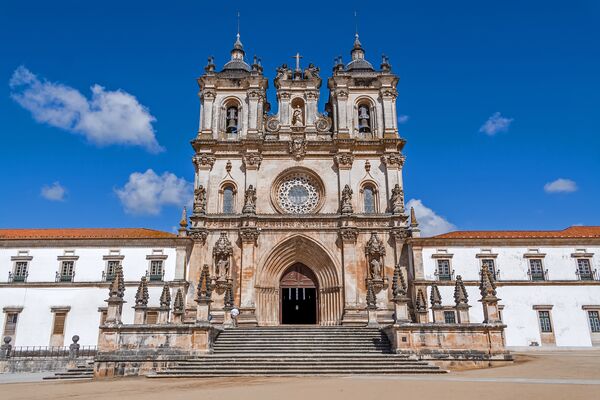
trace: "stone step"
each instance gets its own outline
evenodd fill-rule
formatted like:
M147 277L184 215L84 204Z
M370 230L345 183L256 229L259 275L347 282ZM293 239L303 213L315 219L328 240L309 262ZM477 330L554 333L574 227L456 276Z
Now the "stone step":
M58 380L67 379L71 380L80 379L93 379L93 369L88 367L75 367L77 368L72 368L62 372L57 372L51 376L43 377L43 380Z
M241 362L228 364L222 363L192 364L180 364L169 366L169 370L188 370L214 368L234 368L234 369L246 367L260 368L261 367L280 367L285 369L292 368L306 367L313 368L344 368L348 367L373 368L396 367L400 368L407 367L430 367L426 362L367 362L363 363L348 361L350 362L326 362L322 363L306 362L265 362L261 363L253 362Z
M271 353L275 353L277 350L270 348L253 348L242 351L233 348L231 349L219 349L218 352L215 349L215 352L220 354L228 353L239 354L250 354ZM322 353L325 351L321 349L299 348L295 349L291 348L282 348L279 353ZM377 354L390 354L391 352L386 349L356 349L352 354L374 353ZM336 353L347 354L349 353L348 349L328 349L327 352L330 353Z
M166 378L190 378L240 376L325 376L370 375L417 374L427 374L446 373L446 371L436 368L407 368L403 369L397 368L384 368L365 371L364 369L351 369L347 368L341 369L327 369L323 370L305 369L292 369L288 370L274 369L259 369L252 368L248 369L241 369L217 371L196 371L176 372L166 371L158 372L154 375L149 375L148 378L155 378L159 377Z

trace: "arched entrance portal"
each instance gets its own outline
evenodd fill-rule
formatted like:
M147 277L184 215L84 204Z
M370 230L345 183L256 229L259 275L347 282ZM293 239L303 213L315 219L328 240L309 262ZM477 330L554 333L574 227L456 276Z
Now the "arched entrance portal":
M312 270L301 263L298 263L288 268L284 273L280 281L280 324L316 324L318 321L318 282L316 277Z

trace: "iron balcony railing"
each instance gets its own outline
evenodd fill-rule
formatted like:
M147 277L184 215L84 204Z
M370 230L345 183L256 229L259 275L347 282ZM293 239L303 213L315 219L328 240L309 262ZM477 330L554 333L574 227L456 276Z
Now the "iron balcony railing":
M73 282L75 274L75 272L69 275L70 274L62 274L61 272L57 271L55 277L55 282L59 283L60 282Z
M12 272L9 272L8 275L8 281L9 283L26 282L28 276L28 272L27 272L24 274L16 274Z
M548 269L536 271L532 271L530 270L532 269L528 270L528 276L531 281L544 281L548 280Z
M578 268L576 270L576 275L578 280L585 281L594 281L599 280L598 276L597 271L595 268L592 272L592 270L583 271Z
M155 274L149 273L151 272L147 270L146 273L146 277L147 277L149 281L163 281L164 279L164 270L159 273L153 273Z
M447 273L436 270L434 274L437 278L437 280L444 281L449 281L454 280L454 270L451 270L451 271Z
M111 282L114 280L115 274L113 273L110 274L105 271L102 271L102 281Z

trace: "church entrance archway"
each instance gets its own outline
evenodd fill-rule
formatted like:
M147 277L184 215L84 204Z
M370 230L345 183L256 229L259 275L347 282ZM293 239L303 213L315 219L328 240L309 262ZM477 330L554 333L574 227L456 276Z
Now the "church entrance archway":
M312 270L301 263L297 263L288 268L284 273L280 281L280 324L317 324L318 320L318 282L316 277Z

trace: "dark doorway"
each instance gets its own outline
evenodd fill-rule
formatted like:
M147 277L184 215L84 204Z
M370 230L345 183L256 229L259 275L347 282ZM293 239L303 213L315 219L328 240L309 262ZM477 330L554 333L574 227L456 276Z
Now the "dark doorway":
M316 277L312 271L307 267L301 264L296 264L289 268L284 274L280 282L280 297L281 301L280 308L280 316L282 324L316 324L318 321L318 289Z

